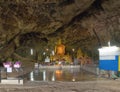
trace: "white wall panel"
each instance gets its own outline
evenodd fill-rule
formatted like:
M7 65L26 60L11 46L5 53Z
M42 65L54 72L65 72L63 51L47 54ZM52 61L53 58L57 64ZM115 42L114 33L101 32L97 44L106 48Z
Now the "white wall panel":
M100 56L99 59L102 60L115 60L115 56Z

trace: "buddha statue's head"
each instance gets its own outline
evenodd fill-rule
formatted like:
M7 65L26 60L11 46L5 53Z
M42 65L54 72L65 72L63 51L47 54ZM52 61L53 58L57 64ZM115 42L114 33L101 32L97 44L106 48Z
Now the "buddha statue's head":
M60 38L59 39L57 44L59 45L63 43L62 42Z

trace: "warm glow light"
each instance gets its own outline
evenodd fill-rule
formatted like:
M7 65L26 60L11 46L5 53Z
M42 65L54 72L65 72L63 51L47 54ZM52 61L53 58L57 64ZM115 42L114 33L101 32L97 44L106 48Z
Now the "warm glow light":
M60 70L56 70L55 73L58 74L62 74L62 71Z
M73 47L72 51L74 52L75 50Z
M48 49L47 47L46 51L50 50Z
M72 81L75 81L75 78L73 78Z
M62 76L62 70L56 70L55 73L56 79L59 79L60 80Z

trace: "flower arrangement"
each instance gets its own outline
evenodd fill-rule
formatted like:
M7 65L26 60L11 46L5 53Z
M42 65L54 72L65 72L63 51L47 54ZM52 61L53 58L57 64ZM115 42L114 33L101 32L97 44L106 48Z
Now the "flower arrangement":
M21 66L21 62L20 61L16 61L13 66L15 68L20 68Z
M5 68L13 67L12 66L12 62L10 61L6 61L8 62L4 62L3 65Z
M3 63L4 68L11 68L9 67L20 68L21 66L21 62L20 61L16 61L15 63L10 62L12 61L8 61Z

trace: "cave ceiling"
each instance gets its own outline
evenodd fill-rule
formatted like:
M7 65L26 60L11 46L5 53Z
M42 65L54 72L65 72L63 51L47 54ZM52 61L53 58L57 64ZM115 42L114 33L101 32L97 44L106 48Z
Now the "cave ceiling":
M10 56L13 53L18 49L22 47L27 47L39 49L43 50L43 48L48 48L53 49L56 43L59 38L62 39L63 44L65 44L69 51L72 48L81 48L85 51L91 52L92 51L96 51L99 47L103 45L107 45L107 43L110 39L112 45L120 45L120 13L120 0L0 0L0 51L2 56L4 51L6 55L6 56Z

